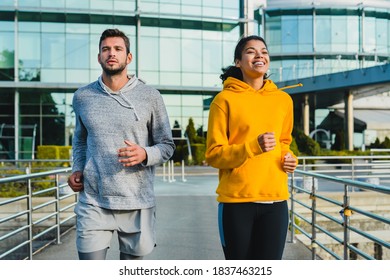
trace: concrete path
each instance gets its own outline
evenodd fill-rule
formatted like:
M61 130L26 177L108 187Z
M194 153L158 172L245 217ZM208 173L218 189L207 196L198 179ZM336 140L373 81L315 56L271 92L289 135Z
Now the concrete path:
M218 179L216 171L211 168L192 168L183 182L179 169L174 182L170 182L162 176L162 169L158 170L155 187L157 199L157 246L152 253L144 259L151 260L223 260L224 258L219 239L217 220L217 204L215 192ZM78 259L75 243L75 230L73 229L66 235L62 237L62 243L58 245L51 245L33 257L34 260L74 260ZM299 241L295 243L287 242L283 259L290 260L306 260L311 259L311 252ZM119 260L119 252L117 240L115 235L106 259L113 260Z

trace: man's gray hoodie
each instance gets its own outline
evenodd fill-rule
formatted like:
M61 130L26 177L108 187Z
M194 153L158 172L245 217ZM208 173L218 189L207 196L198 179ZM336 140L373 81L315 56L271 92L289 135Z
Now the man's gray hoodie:
M155 206L154 183L155 166L163 163L170 159L173 154L175 147L165 105L159 91L147 85L133 75L129 81L119 92L113 93L103 83L101 79L77 90L73 98L73 106L76 116L76 126L72 145L73 153L73 161L72 172L81 171L83 175L84 190L80 192L79 198L81 202L92 204L104 208L122 210L149 208ZM132 167L124 167L118 160L118 149L126 146L125 139L137 144L146 150L147 161Z

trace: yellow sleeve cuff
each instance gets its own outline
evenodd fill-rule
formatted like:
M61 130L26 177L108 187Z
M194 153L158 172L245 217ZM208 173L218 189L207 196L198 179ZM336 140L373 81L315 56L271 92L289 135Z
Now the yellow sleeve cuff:
M251 158L258 155L263 153L263 152L258 142L257 138L255 138L255 139L245 144L247 152L250 158Z

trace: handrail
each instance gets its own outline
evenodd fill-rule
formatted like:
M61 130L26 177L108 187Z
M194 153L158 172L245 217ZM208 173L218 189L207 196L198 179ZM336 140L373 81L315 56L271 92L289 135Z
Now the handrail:
M21 182L26 184L26 194L17 197L9 198L2 198L0 201L0 207L8 207L6 211L0 211L0 259L8 258L11 259L32 259L33 255L52 243L61 243L60 237L75 226L75 215L72 211L78 199L77 193L67 193L61 194L61 190L68 187L67 183L60 183L60 177L71 171L71 168L60 169L36 173L0 178L0 184L4 184L14 182ZM43 190L32 192L32 179L42 179L48 176L55 177L54 180L49 181L52 185ZM26 208L18 213L12 213L13 209L19 208ZM41 240L45 235L44 241ZM50 234L49 238L45 237Z
M323 179L334 182L342 184L346 184L350 186L358 187L362 189L380 192L387 194L390 194L390 187L389 187L378 185L362 182L357 181L348 179L344 179L337 177L330 176L318 173L304 171L302 170L296 170L295 173L312 177Z
M298 231L302 237L309 239L313 259L331 256L336 259L349 259L351 252L364 259L375 259L374 252L368 252L353 245L351 238L351 233L356 234L385 249L390 249L390 240L384 240L365 230L350 225L351 219L353 213L361 214L367 218L380 224L384 224L388 232L390 232L390 219L385 216L374 213L352 205L351 200L351 193L348 187L356 187L365 191L390 195L390 187L331 176L297 169L290 177L289 183L290 191L290 208L291 220L290 224L291 232L291 238L290 242L294 242L296 237L295 231ZM344 191L342 201L327 197L325 192L318 195L314 180L319 179L340 184ZM341 208L340 215L341 219L335 217L324 211L318 209L317 202L322 201ZM335 232L332 232L325 227L318 224L317 217L322 217L327 221L343 228L343 237L336 236ZM330 238L342 247L343 256L341 256L327 245L324 241L320 241L318 237L318 233L322 233ZM297 186L295 181L298 174L307 178L311 178L311 189L309 190ZM311 206L301 201L297 197L297 192L309 195L311 202ZM294 208L296 203L302 207L310 210L311 218L305 216ZM307 227L311 229L310 233L304 229L304 225L297 224L296 217L301 221L305 223ZM322 248L321 256L317 250ZM390 237L390 233L386 235Z
M312 259L331 257L337 259L349 259L350 254L355 254L365 259L374 259L372 252L367 252L355 244L355 236L359 236L388 251L390 240L379 237L373 232L357 227L354 223L354 215L359 216L390 228L390 221L388 217L355 204L353 193L348 188L353 187L368 193L377 193L386 198L390 193L390 187L382 185L359 181L352 179L355 171L355 179L358 171L353 169L360 165L352 161L351 164L342 165L350 172L347 179L337 175L331 176L320 172L325 171L337 172L332 164L300 164L298 169L290 176L289 185L290 189L291 237L290 243L298 239L303 242L308 239L308 245L312 252ZM34 255L53 242L60 243L64 228L74 227L75 217L73 210L77 200L77 194L72 192L60 194L62 189L67 187L67 183L61 183L60 176L64 176L71 171L71 167L43 172L0 178L0 184L15 182L21 182L26 185L26 194L13 198L0 198L0 259L7 258L27 248L24 259L32 259ZM353 160L361 159L368 160L369 168L378 170L372 166L380 166L384 172L378 175L381 179L390 173L389 156L356 156L354 157L326 157L330 159ZM340 185L340 191L337 199L327 193L318 191L315 180ZM50 186L44 190L32 191L31 185L35 182L43 181L45 177L50 177ZM4 251L4 247L11 238L24 234L23 238ZM341 248L341 253L320 239L322 235L326 237ZM296 185L301 178L310 180L310 189ZM48 233L56 233L56 237L50 240L46 240L42 247L40 239ZM299 162L319 159L323 160L325 157L301 157ZM23 205L22 209L5 213L1 207L7 207L7 209L16 209L15 205ZM331 205L330 209L342 210L329 213L329 209L321 208L320 202ZM334 230L323 224L323 220L337 227L340 231ZM50 191L50 197L42 197ZM305 212L309 212L308 216Z

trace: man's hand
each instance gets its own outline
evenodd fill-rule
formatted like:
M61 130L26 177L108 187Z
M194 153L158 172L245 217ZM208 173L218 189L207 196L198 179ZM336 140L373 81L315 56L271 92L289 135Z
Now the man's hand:
M145 149L136 144L131 142L127 140L124 141L127 146L123 148L120 148L118 151L119 162L123 164L123 166L127 167L136 165L141 163L147 159L147 155Z
M276 142L274 134L274 132L267 132L258 136L258 142L263 152L267 152L273 150L274 150L275 146L276 146Z
M69 176L68 180L68 184L73 191L75 192L79 192L83 190L84 189L83 182L83 176L81 171L77 171L75 172Z
M287 173L293 173L297 166L297 160L289 153L287 153L284 157L283 166L283 170Z

